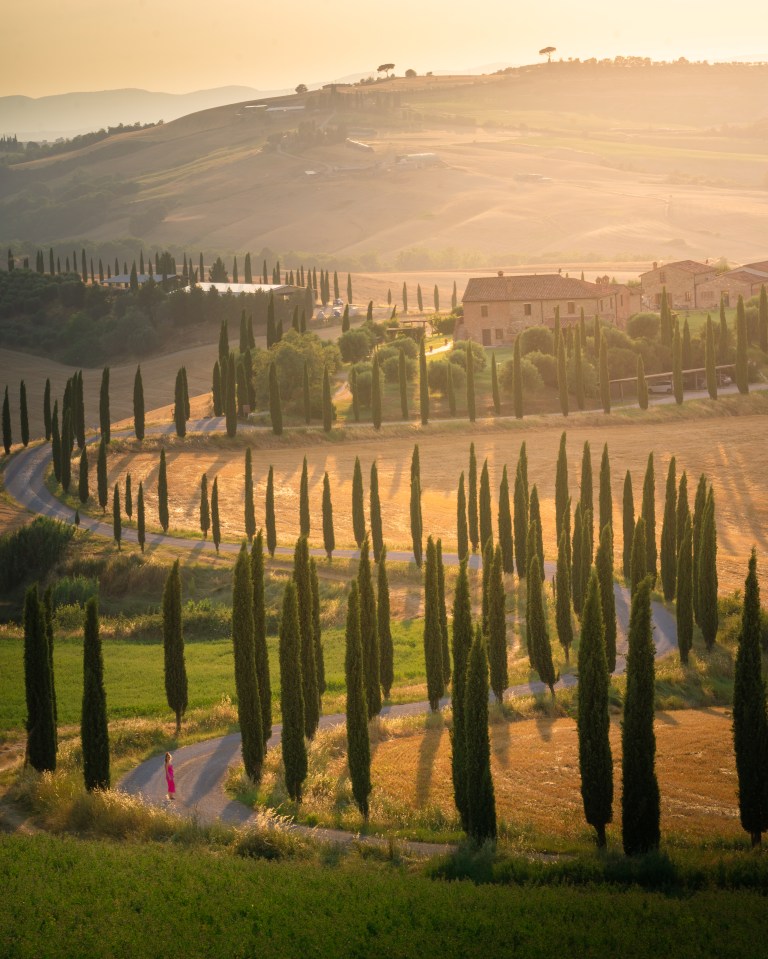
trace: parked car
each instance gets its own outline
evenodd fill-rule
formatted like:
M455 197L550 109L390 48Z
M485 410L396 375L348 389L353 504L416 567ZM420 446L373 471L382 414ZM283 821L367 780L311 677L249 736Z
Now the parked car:
M669 394L673 392L673 385L671 380L665 380L652 380L648 382L647 386L649 394Z

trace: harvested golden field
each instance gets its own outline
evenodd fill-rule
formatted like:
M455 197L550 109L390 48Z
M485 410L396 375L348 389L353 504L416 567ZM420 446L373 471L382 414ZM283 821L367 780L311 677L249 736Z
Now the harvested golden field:
M721 708L656 713L657 773L660 788L662 835L697 842L717 837L730 838L743 836L738 816L736 772L732 746L730 712ZM571 839L581 838L586 829L580 791L577 729L574 720L542 718L511 723L503 720L490 723L492 764L498 818L509 823L513 833L532 830ZM444 725L382 740L376 745L372 760L373 794L386 804L386 797L413 811L436 806L448 817L454 816L449 729ZM608 830L615 843L620 841L621 809L621 725L616 718L611 724L611 743L614 760L614 824Z
M321 506L323 475L326 470L331 481L337 547L352 546L351 487L355 456L360 456L367 501L371 463L377 459L385 538L390 549L410 547L410 463L414 442L420 446L424 531L442 537L447 552L456 549L456 491L461 470L467 471L470 439L475 441L479 470L487 457L495 502L504 464L508 467L511 486L522 439L527 445L530 483L537 485L541 501L546 557L555 559L554 526L555 465L563 420L554 417L550 423L529 428L461 430L438 433L402 427L399 435L375 435L372 430L338 444L326 443L318 433L307 437L305 446L272 444L267 436L254 437L254 443L271 444L273 448L254 448L254 477L257 525L263 523L266 482L270 464L274 466L278 541L290 545L298 535L300 475L303 455L307 456L314 543L321 544ZM622 494L625 471L631 471L636 512L640 507L647 456L653 450L655 466L657 538L660 538L665 484L670 456L676 455L678 477L686 469L692 506L699 474L704 473L714 485L717 508L720 591L730 591L743 586L749 549L755 544L761 557L768 549L768 499L763 491L768 468L768 446L758 438L766 431L766 415L748 415L706 419L680 420L673 418L648 424L630 419L603 426L579 425L579 416L571 416L568 425L569 483L572 496L578 495L583 444L590 442L596 503L603 443L608 443L611 463L616 555L619 562L622 548ZM210 487L218 475L222 534L235 540L243 534L244 452L221 443L192 440L193 446L168 442L167 456L171 526L179 530L198 530L200 477L207 472ZM127 447L109 456L110 485L131 472L135 491L139 480L144 480L148 525L156 525L158 452Z

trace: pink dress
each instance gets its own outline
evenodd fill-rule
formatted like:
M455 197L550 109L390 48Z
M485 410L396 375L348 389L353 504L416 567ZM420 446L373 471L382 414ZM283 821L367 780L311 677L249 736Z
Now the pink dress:
M166 770L167 791L169 795L175 794L175 790L174 773L173 766L170 762L166 767L165 772Z

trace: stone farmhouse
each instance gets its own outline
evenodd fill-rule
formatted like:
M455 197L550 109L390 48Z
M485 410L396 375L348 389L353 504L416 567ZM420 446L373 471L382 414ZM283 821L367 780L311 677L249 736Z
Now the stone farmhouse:
M652 269L640 275L641 289L643 306L647 309L658 311L661 305L662 291L666 289L669 304L671 308L680 310L701 308L698 292L702 284L714 280L717 274L715 265L708 263L701 263L691 260L683 260L660 265L654 261Z
M768 286L768 260L748 264L730 271L721 273L699 285L697 292L700 308L715 311L719 309L721 296L726 307L736 305L739 295L743 296L745 301L754 296L759 295L762 285Z
M587 319L598 315L605 321L623 327L629 317L640 308L640 295L628 286L610 283L607 276L594 283L557 274L507 275L500 271L496 276L473 278L469 280L462 299L464 316L455 333L457 339L471 339L485 346L509 345L524 328L535 326L554 326L556 309L564 326L578 322L582 309Z

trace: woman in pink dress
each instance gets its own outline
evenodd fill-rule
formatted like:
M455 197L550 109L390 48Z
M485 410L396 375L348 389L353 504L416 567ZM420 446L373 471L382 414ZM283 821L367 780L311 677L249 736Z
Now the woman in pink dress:
M172 757L170 753L166 751L165 758L165 774L167 786L167 800L175 800L175 789L174 772L172 762Z

